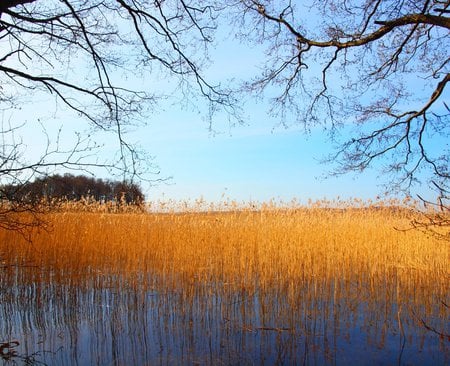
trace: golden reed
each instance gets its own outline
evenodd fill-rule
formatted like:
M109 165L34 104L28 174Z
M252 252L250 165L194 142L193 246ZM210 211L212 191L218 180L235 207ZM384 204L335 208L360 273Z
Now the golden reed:
M415 230L406 230L414 213L397 205L355 201L349 202L317 202L306 205L269 203L243 206L234 202L212 205L198 201L191 203L159 203L147 209L99 204L94 202L66 203L44 217L49 223L49 230L36 228L31 234L32 245L15 232L0 230L0 258L3 262L4 280L8 275L13 276L17 267L31 268L23 281L36 283L41 281L80 286L125 286L129 289L160 286L186 288L195 283L205 283L213 291L285 291L288 300L300 296L344 298L351 303L352 298L368 303L386 298L422 310L441 304L442 318L448 316L448 291L450 246L448 242L439 240Z

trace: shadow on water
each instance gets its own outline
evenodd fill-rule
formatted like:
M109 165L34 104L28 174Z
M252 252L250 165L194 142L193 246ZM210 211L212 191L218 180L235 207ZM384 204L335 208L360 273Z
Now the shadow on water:
M151 364L224 365L297 364L313 365L334 364L338 365L353 364L446 365L450 361L448 320L449 310L445 299L423 301L420 289L406 291L401 276L384 284L383 278L323 279L308 277L294 281L266 282L242 285L212 279L204 280L182 275L169 279L154 273L138 273L133 276L112 275L92 272L77 279L71 276L65 281L52 280L54 274L36 269L19 267L3 272L0 291L0 364L93 365L136 365Z

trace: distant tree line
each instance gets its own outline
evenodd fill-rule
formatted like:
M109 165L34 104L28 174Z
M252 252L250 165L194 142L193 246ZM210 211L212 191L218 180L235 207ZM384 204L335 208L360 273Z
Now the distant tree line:
M70 174L46 176L24 184L16 185L5 185L0 187L0 196L2 200L12 201L18 203L33 204L44 201L49 202L56 199L63 199L77 201L86 198L94 199L99 202L112 202L134 204L142 204L145 197L140 188L137 184L126 181L119 181L105 180L81 175L77 176Z

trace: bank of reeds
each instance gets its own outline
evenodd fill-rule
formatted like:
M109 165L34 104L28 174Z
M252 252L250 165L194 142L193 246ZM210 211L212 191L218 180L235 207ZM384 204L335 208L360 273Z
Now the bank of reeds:
M129 290L160 287L185 289L200 284L211 293L232 291L261 292L282 292L287 299L309 296L313 299L324 297L335 299L344 298L351 307L352 301L381 304L392 303L416 304L421 310L437 306L444 312L448 311L448 291L450 246L448 242L429 237L418 231L407 229L413 213L396 205L355 203L317 203L304 206L269 204L241 206L232 202L200 210L190 209L184 203L174 209L160 208L159 213L128 207L117 208L94 203L68 203L45 215L49 225L47 230L36 228L31 234L32 244L25 241L20 234L0 229L0 255L3 265L3 286L16 274L18 267L29 268L20 280L31 283L48 282L89 287L116 286Z
M403 231L409 227L411 211L397 207L376 205L359 207L339 205L332 207L317 204L301 207L266 205L243 207L236 205L230 210L197 211L156 213L143 212L141 208L110 206L94 203L67 203L46 216L49 225L47 230L36 228L32 234L32 245L23 241L21 236L9 231L0 231L1 257L9 263L26 262L44 268L82 274L91 271L133 273L151 270L181 274L193 279L213 277L247 286L302 280L309 278L349 277L366 274L370 278L382 276L390 277L407 273L421 276L437 283L449 275L449 243L431 238L415 230Z

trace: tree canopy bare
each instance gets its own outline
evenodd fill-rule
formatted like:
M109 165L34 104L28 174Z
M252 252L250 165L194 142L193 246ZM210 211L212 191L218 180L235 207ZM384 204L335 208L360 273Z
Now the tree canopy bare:
M52 173L59 168L85 171L100 167L112 170L131 180L149 166L149 162L138 146L127 139L126 134L130 127L147 122L156 103L174 90L183 93L183 100L195 100L210 106L211 113L221 107L233 113L234 105L228 92L208 82L201 71L207 56L207 49L216 29L216 9L208 1L174 0L167 1L131 0L7 0L0 3L0 136L0 185L22 186L41 176ZM68 115L81 126L70 146L63 144L62 131L50 137L48 121L41 121L44 142L39 153L29 154L29 143L22 137L36 115L20 121L17 112L29 101L36 103L35 110L40 110L34 95L42 96L54 101L55 109L69 111ZM108 160L98 158L99 143L96 135L99 131L115 142L117 155ZM19 209L9 196L7 207L0 211L0 221L8 222L9 213L30 208ZM0 188L0 201L8 197ZM19 223L12 222L7 225L13 228Z
M335 173L362 171L375 164L380 164L385 174L392 174L391 188L407 191L418 183L434 188L442 200L449 200L449 147L450 117L448 85L450 78L450 2L445 0L343 0L309 1L273 1L241 0L240 10L244 15L239 26L242 38L265 45L267 52L262 74L245 85L252 92L270 91L272 98L272 111L283 114L294 111L298 119L308 128L321 123L331 130L331 135L340 145L330 160L338 164ZM353 135L341 137L339 127L357 126Z
M51 94L62 107L73 111L76 116L89 122L94 129L114 133L120 152L118 160L108 165L132 174L137 173L138 151L124 136L128 125L146 121L153 104L170 91L166 84L175 83L177 88L185 93L199 97L208 103L233 108L229 94L208 82L202 75L201 68L205 57L204 48L210 41L216 27L214 8L203 1L91 0L8 0L0 3L0 77L2 85L0 92L0 106L3 110L17 106L17 93L24 92L30 94L40 92ZM64 153L59 159L31 164L13 159L15 169L26 171L30 166L41 167L47 163L69 167L89 164ZM150 75L157 75L168 82L139 88L139 80ZM3 130L3 137L10 136L11 129L7 128ZM4 158L10 162L6 153Z

